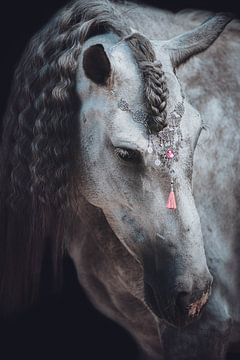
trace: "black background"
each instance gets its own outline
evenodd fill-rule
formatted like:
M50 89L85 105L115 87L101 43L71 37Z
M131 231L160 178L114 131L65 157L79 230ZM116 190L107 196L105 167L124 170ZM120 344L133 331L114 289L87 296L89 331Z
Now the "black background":
M88 301L83 291L78 284L73 266L67 257L64 261L64 275L62 292L56 295L44 295L37 306L27 312L12 319L1 320L0 327L0 360L20 358L31 359L50 359L54 360L63 357L67 360L79 359L88 360L104 359L109 360L133 360L137 358L137 349L134 342L125 331L97 312ZM20 1L14 0L0 4L0 34L1 40L0 47L1 51L0 56L0 118L4 112L10 89L14 68L18 62L24 48L31 36L62 6L68 2L63 0L46 0L36 1L24 0ZM202 0L179 0L159 1L155 0L147 2L157 6L175 11L184 8L196 8L212 10L234 12L239 18L240 12L237 1L229 0L224 3ZM236 354L231 359L240 359Z

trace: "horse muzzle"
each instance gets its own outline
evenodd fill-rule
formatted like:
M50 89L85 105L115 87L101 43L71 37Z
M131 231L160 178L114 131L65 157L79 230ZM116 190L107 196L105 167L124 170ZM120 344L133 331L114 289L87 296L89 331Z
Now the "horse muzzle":
M201 289L197 287L192 289L191 291L183 288L182 284L178 287L174 291L170 293L165 290L160 291L160 290L157 286L153 287L152 285L145 281L144 284L144 293L145 301L147 305L154 314L160 320L164 320L170 324L176 327L183 327L189 325L192 321L197 320L200 316L204 308L208 301L211 292L211 288L212 278L210 277L205 283L205 287Z

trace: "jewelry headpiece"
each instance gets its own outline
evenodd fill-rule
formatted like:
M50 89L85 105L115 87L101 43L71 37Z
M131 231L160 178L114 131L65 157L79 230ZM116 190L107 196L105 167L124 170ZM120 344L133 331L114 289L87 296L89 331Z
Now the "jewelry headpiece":
M132 109L126 100L121 98L118 103L118 107L123 111L131 113L133 120L144 125L148 130L149 135L148 144L148 148L147 150L150 154L154 152L156 153L157 157L154 163L157 166L161 166L165 168L169 169L170 174L171 178L171 187L169 196L166 204L167 208L172 209L176 209L176 203L174 191L174 183L175 173L172 167L173 162L178 160L179 150L182 145L182 134L180 126L180 123L185 110L184 107L184 97L182 94L182 102L178 102L175 107L173 111L168 116L166 121L167 125L155 135L151 134L148 125L149 114L142 110L136 109ZM157 135L158 141L155 140Z

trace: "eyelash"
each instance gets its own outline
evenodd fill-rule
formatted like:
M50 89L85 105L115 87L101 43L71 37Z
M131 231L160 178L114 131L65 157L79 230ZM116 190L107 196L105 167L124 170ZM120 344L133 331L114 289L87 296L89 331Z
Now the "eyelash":
M130 149L120 148L115 148L114 151L117 156L117 157L126 162L130 162L139 163L141 160L141 156L139 152L140 151Z

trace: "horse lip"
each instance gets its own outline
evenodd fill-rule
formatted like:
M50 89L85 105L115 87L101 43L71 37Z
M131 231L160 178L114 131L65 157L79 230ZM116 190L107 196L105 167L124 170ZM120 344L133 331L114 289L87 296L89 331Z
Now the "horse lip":
M198 317L207 303L211 292L211 287L209 286L203 293L201 297L197 299L188 305L186 310L188 314L189 317L192 318Z

